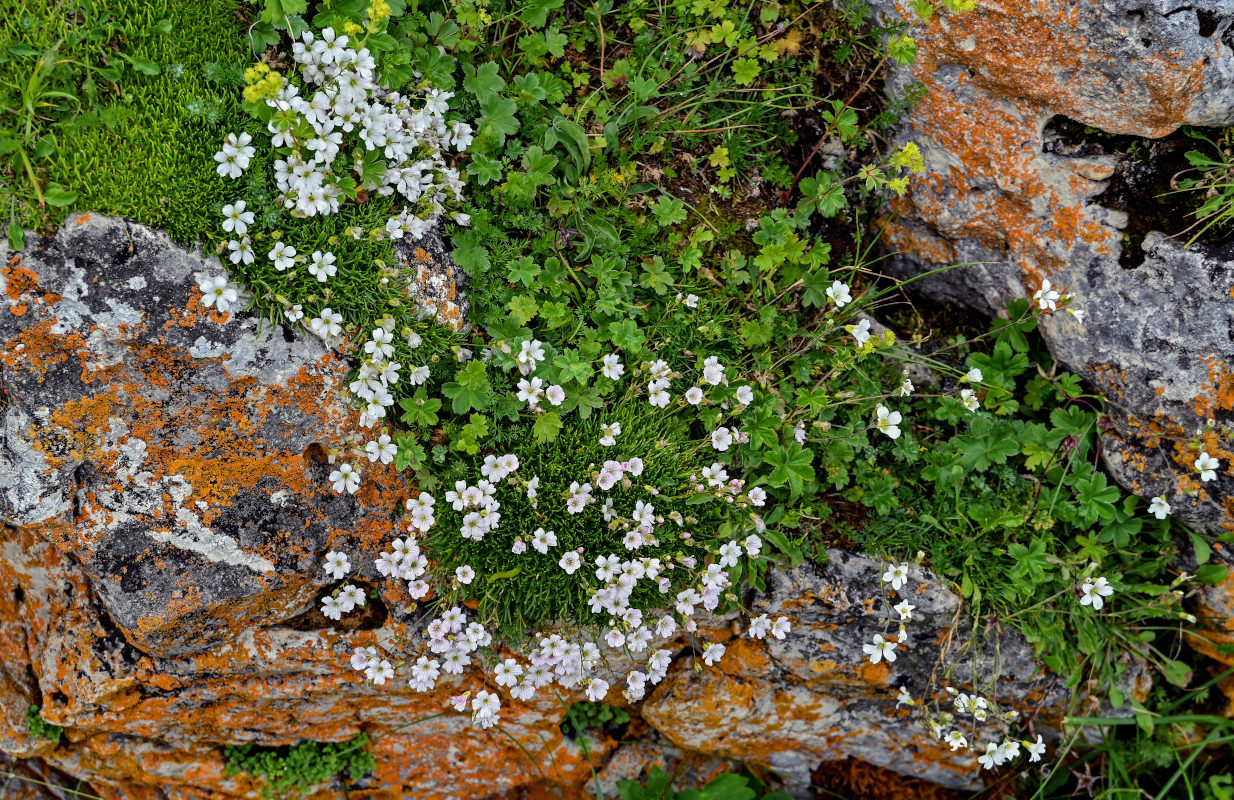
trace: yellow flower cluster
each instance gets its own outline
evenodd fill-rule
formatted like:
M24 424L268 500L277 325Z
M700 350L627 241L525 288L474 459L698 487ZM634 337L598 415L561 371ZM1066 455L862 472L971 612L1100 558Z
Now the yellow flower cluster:
M246 86L243 92L244 101L251 103L256 103L263 100L274 98L283 86L283 78L279 72L270 69L268 65L263 62L258 62L245 71L245 78Z
M370 32L377 32L383 29L386 23L389 19L392 13L389 3L384 0L373 0L368 10L368 28Z

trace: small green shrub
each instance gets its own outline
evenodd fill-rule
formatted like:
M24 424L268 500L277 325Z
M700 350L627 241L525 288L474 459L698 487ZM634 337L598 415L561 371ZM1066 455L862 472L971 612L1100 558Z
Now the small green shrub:
M1187 230L1195 230L1187 244L1193 243L1211 229L1224 229L1234 222L1234 128L1227 128L1213 139L1196 129L1187 129L1187 134L1208 146L1188 151L1185 155L1193 170L1177 181L1178 191L1191 193L1202 202L1195 212L1196 222Z
M631 717L625 709L605 703L579 702L571 705L561 727L563 735L581 742L587 730L594 730L609 725L618 726L630 723Z
M767 791L763 783L752 775L733 773L724 773L714 778L701 789L687 789L676 791L670 785L672 779L657 766L653 766L644 785L630 780L617 781L619 795L622 800L791 800L791 795L781 791Z
M283 797L293 789L303 795L313 786L330 780L345 773L351 782L357 781L375 769L376 762L372 754L363 748L370 742L368 735L361 733L346 742L326 743L307 741L291 746L277 747L261 747L253 744L225 747L226 775L230 776L241 773L264 778L263 797Z
M64 729L59 726L44 720L41 715L39 706L33 705L27 709L26 716L27 729L31 736L41 739L46 739L58 744L61 739Z

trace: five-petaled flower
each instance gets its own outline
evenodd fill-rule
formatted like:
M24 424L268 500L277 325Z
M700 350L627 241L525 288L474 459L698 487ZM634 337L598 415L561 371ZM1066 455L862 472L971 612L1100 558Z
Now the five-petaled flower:
M894 652L898 642L886 640L881 634L874 634L872 643L863 645L863 649L869 658L871 663L876 664L885 659L889 663L896 661L896 656Z
M1094 580L1086 580L1081 587L1082 597L1080 603L1086 606L1091 605L1094 610L1100 610L1105 602L1104 598L1111 596L1115 592L1105 577L1098 577Z
M220 312L228 312L233 304L239 300L239 287L229 281L225 275L203 279L198 285L203 294L202 303L207 307L215 306Z
M1041 310L1055 310L1057 306L1057 302L1060 298L1060 294L1051 288L1051 283L1048 279L1044 279L1041 288L1033 296L1034 301L1036 301Z
M890 583L894 590L899 591L906 582L908 578L908 566L905 564L891 564L887 570L882 576L883 583Z
M901 433L899 425L902 420L902 416L899 412L891 411L884 405L878 404L876 411L875 427L892 439L898 438Z
M1216 472L1220 464L1219 460L1207 453L1201 453L1194 463L1194 467L1200 474L1200 478L1201 482L1211 481L1216 479Z

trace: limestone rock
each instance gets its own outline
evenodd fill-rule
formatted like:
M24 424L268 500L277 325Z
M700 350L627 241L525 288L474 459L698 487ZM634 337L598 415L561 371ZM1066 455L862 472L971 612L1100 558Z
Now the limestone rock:
M1119 263L1132 207L1125 211L1101 205L1119 160L1109 154L1070 154L1056 146L1049 128L1057 114L1111 134L1162 137L1185 125L1225 125L1234 122L1234 8L1222 0L1133 2L1113 0L1023 2L983 0L972 13L936 15L928 24L913 27L920 53L913 66L894 71L894 89L920 80L926 95L905 118L900 139L918 142L928 171L913 181L910 195L896 202L886 242L898 255L892 270L904 276L951 264L974 264L924 279L917 286L934 296L996 314L1013 298L1030 296L1045 279L1073 294L1086 315L1081 325L1070 314L1056 313L1041 325L1045 340L1058 361L1101 387L1110 398L1116 425L1102 436L1105 463L1124 486L1147 498L1165 491L1177 517L1212 534L1234 529L1234 447L1228 430L1234 422L1234 262L1206 256L1151 233L1125 270ZM1218 481L1199 484L1187 440L1211 418L1226 430L1211 433L1202 445L1223 464ZM880 4L885 14L897 13L890 3Z
M910 644L897 648L895 663L870 664L862 649L877 632L895 637L900 616L885 598L879 561L830 549L829 563L819 570L809 566L771 574L766 595L755 600L754 613L789 616L794 628L783 640L734 640L719 667L694 674L688 668L672 674L643 705L642 714L669 741L681 748L751 762L775 771L800 791L809 785L810 773L820 761L853 758L958 789L980 786L974 755L952 752L929 732L920 713L897 704L898 689L905 686L916 699L942 694L934 679L962 689L974 682L1000 703L1024 711L1039 709L1038 726L1046 730L1061 711L1067 695L1038 670L1027 643L1010 632L977 648L953 627L960 615L960 600L927 572L914 569L902 595L917 607L908 630ZM985 735L996 736L999 729L991 723Z

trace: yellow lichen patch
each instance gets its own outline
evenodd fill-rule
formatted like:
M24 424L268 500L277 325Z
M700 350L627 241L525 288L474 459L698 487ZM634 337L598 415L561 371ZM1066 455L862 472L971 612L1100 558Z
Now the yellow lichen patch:
M1202 418L1212 417L1219 411L1234 411L1234 371L1220 355L1214 353L1205 358L1208 372L1207 380L1203 385L1200 394L1194 399L1194 407L1198 416Z
M51 332L55 320L48 319L36 323L10 339L0 347L0 363L12 370L24 370L43 378L53 368L84 356L86 349L84 338L78 333L56 334ZM17 313L19 307L12 307L12 312ZM26 312L23 304L21 314Z

